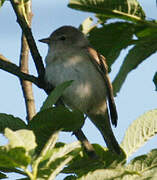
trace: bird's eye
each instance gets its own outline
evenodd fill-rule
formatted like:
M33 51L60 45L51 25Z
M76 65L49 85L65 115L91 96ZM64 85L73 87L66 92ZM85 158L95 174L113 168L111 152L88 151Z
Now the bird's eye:
M65 36L61 36L59 39L63 41L67 38Z

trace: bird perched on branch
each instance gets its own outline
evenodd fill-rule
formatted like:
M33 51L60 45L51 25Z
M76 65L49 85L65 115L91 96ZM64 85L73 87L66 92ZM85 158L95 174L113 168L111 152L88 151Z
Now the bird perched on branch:
M64 92L62 98L64 103L72 109L77 109L81 111L87 115L100 131L105 141L108 148L112 151L120 154L121 150L119 145L113 133L110 122L111 121L114 126L117 126L117 113L115 104L113 96L113 92L112 85L109 78L108 73L108 69L105 58L90 46L89 42L82 32L74 27L70 26L63 26L53 32L48 38L43 39L39 40L44 43L48 44L48 53L45 60L46 62L46 71L45 78L51 85L56 86L66 81L74 80L71 86L68 87Z

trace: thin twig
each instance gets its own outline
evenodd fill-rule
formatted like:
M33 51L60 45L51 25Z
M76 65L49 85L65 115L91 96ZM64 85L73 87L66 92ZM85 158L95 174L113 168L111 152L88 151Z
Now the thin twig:
M35 106L34 97L32 87L32 83L29 81L24 80L20 79L22 90L25 102L26 108L27 116L26 118L28 122L31 120L36 113ZM28 56L29 50L25 36L22 34L21 42L22 42L21 50L20 61L20 66L21 72L23 72L27 74L29 73L28 68Z
M1 69L14 75L18 77L23 80L27 80L33 83L39 87L40 87L40 82L38 78L32 75L28 75L28 74L21 72L20 68L18 66L13 63L12 63L2 55L0 53L0 69Z
M97 159L100 157L97 156L93 147L89 142L88 140L84 134L81 129L78 130L73 132L73 133L81 143L83 145L84 149L87 154L87 155L93 159Z
M20 81L24 97L26 107L27 117L28 118L26 118L28 122L31 120L36 113L35 106L34 97L32 87L32 83L29 81L21 80L20 78ZM29 49L26 38L25 37L24 33L22 33L21 41L21 45L20 62L20 68L22 72L29 74L28 62L29 58ZM31 5L31 1L27 1L29 2L25 3L25 10L27 18L29 25L30 26L31 26L32 12Z
M31 29L25 18L25 13L23 13L23 10L20 3L22 2L15 0L10 0L11 3L17 17L17 21L19 24L27 40L30 50L32 56L36 67L36 69L38 73L38 75L42 82L43 81L44 81L45 70L44 67L43 62L38 50L34 39L32 33Z

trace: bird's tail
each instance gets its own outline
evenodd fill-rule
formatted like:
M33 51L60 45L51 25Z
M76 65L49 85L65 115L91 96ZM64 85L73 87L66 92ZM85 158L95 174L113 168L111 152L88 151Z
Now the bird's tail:
M104 139L106 144L110 151L115 152L115 153L120 154L122 151L113 133L111 126L109 116L107 111L105 114L106 115L98 115L92 114L88 114L89 117L99 130L101 133Z

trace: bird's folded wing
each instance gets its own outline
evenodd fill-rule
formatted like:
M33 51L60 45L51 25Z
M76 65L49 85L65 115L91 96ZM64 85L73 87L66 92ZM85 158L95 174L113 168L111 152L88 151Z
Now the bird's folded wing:
M117 121L118 117L116 107L114 100L112 84L108 75L108 68L105 57L99 54L97 51L90 47L87 48L89 49L87 49L91 57L90 58L90 59L95 66L98 70L104 79L107 90L107 99L108 99L110 115L112 124L116 127L117 125Z

